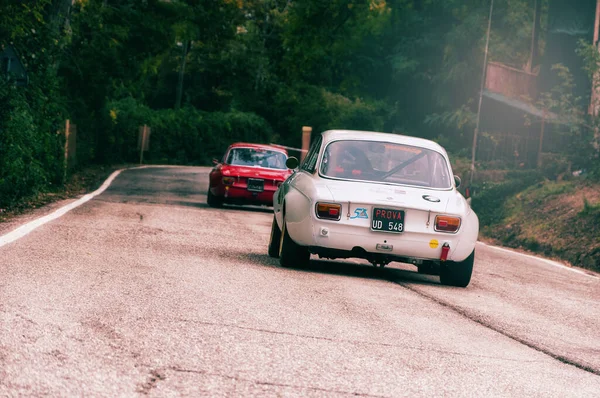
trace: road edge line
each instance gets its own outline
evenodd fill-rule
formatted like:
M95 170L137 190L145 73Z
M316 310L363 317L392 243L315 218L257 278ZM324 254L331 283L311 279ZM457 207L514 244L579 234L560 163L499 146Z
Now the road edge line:
M170 168L199 167L197 166L160 165L143 165L139 166L127 167L121 169L115 170L104 182L98 189L78 199L73 202L58 209L51 213L26 223L3 235L0 235L0 248L21 238L32 232L39 227L64 215L70 211L84 204L105 191L122 171L129 170L151 168ZM209 168L211 166L203 166Z
M523 253L507 248L489 244L479 241L477 243L490 248L500 251L540 261L548 265L573 272L596 279L600 279L600 275L596 275L593 271L585 270L573 267L563 263L545 258L529 254Z
M104 182L98 189L56 210L51 213L26 223L3 235L0 235L0 248L25 236L32 232L36 229L45 224L61 217L70 211L84 204L105 191L122 171L127 170L126 168L114 171Z

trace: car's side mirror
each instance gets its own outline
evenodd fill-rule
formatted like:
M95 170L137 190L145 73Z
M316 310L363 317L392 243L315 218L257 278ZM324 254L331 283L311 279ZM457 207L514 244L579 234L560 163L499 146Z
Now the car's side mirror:
M220 163L216 158L215 160L213 157L212 162L214 165L218 165Z
M455 182L455 186L458 188L461 184L461 182L462 182L460 177L456 175L454 177Z
M299 164L299 163L298 159L292 156L286 160L286 167L293 170L297 168Z

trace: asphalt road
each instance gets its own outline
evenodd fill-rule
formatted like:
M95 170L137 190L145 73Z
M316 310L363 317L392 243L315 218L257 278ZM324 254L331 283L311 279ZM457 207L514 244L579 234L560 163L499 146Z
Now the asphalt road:
M480 244L477 249L474 279L467 289L440 286L437 278L416 274L411 266L396 265L380 270L358 261L314 261L308 270L283 269L265 254L272 217L270 209L229 207L215 210L205 206L208 168L153 168L124 171L102 195L0 249L0 396L288 396L369 396L380 397L423 396L600 397L600 278Z

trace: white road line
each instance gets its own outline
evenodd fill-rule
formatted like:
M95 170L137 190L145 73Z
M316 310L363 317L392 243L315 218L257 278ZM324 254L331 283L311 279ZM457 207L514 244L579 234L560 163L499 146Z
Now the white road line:
M0 247L13 242L27 235L41 226L62 216L72 210L78 207L104 192L121 172L125 170L152 168L175 168L196 167L194 166L155 165L142 165L144 166L139 166L121 169L117 170L111 174L101 186L94 192L85 195L79 199L45 216L27 223L4 235L0 235ZM210 169L210 167L205 168Z
M596 279L600 279L600 276L595 275L581 270L576 268L573 268L565 264L555 261L532 255L522 253L512 250L496 246L491 245L481 242L476 242L479 244L500 251L536 260L552 266L556 267L573 272L590 277Z
M112 173L104 183L94 192L85 195L79 199L47 215L29 222L4 235L0 236L0 247L1 247L17 240L27 235L39 227L62 216L68 212L78 207L104 192L110 185L113 181L124 169L120 169Z

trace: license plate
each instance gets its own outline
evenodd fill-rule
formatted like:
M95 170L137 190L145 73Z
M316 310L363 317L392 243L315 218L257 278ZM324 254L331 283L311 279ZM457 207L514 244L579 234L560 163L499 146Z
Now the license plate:
M378 208L374 208L372 215L371 230L376 231L394 233L400 233L404 231L404 222L405 214L404 210Z
M247 187L248 191L257 192L263 192L264 188L264 180L260 179L254 179L250 178L247 182Z

